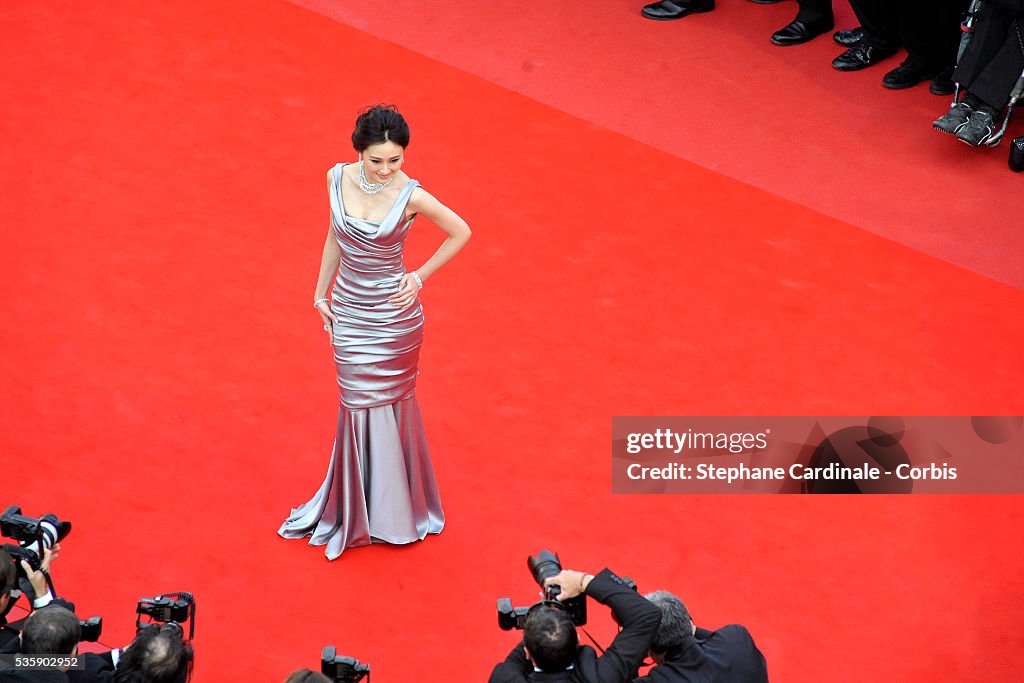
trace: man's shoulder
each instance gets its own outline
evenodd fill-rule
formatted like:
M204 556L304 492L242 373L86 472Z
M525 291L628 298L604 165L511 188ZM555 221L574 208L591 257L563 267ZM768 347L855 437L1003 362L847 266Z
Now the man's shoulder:
M712 636L700 642L702 652L714 667L725 667L730 671L733 680L745 682L767 682L767 665L764 657L758 648L747 628L738 624L732 624L714 631Z
M528 679L516 666L506 661L500 663L495 666L488 681L490 683L525 683Z
M495 667L489 679L489 683L595 683L597 682L579 675L579 667L563 672L533 672L527 675L515 667L503 662Z
M7 653L8 651L7 645L8 646L18 641L19 632L7 625L2 625L0 628L0 652Z
M707 637L703 638L705 642L717 640L735 642L753 642L753 638L749 631L745 626L738 624L729 624L718 629L710 633Z

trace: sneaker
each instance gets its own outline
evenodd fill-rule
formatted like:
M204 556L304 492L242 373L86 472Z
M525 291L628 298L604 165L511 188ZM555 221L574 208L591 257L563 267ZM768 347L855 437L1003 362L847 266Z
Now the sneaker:
M955 93L955 85L953 78L954 67L948 67L938 73L934 78L928 90L933 94L945 96Z
M909 57L898 66L884 75L882 80L883 86L892 89L903 89L912 87L926 80L930 80L937 75L938 70L930 66L920 64Z
M984 104L972 113L969 119L956 133L956 138L969 145L977 147L983 144L992 137L995 131L994 122L997 112Z
M964 102L955 102L947 113L933 122L933 127L940 131L953 135L957 134L964 125L966 125L974 111L972 107Z

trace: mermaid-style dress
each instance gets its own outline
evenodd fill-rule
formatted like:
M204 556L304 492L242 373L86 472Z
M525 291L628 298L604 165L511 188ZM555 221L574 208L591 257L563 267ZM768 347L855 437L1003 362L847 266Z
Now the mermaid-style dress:
M402 257L404 241L413 219L405 220L405 208L418 181L409 180L380 224L346 215L341 194L342 163L333 167L329 185L332 229L341 247L341 264L332 292L333 342L341 402L333 452L324 483L311 500L293 511L278 532L287 539L311 536L309 545L326 545L327 559L335 559L347 548L379 541L406 544L442 530L444 519L415 392L419 351L423 333L423 314L419 302L403 311L387 301L405 273Z

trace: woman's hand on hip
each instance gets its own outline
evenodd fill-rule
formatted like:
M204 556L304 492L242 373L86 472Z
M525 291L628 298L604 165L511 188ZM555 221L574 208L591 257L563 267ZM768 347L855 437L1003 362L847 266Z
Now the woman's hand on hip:
M389 297L388 302L404 310L412 306L416 303L419 291L421 288L415 276L411 273L407 273L401 278L399 289L395 294Z

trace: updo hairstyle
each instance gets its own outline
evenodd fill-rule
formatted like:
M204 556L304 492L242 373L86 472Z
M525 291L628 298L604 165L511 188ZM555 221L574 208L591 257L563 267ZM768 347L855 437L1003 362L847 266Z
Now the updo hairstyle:
M355 128L352 134L352 144L356 151L361 153L372 145L390 141L396 143L404 149L408 146L410 139L409 127L405 120L394 105L386 104L378 104L363 110L356 119Z

